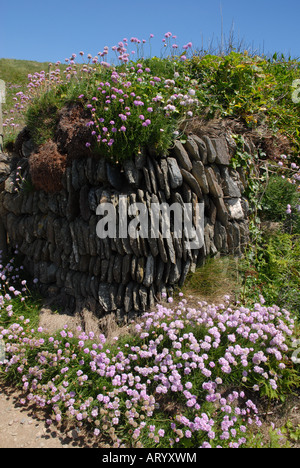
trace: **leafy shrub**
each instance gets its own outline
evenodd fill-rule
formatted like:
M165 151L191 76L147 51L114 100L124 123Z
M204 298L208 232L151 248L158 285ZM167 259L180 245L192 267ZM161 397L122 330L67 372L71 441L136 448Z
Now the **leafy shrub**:
M270 303L275 303L299 314L300 306L300 245L298 236L292 236L287 233L279 232L275 235L270 236L265 246L264 254L260 263L260 274L264 282L262 293L267 297Z
M282 222L286 228L292 229L295 232L300 234L300 214L298 210L299 203L299 193L296 185L291 183L290 180L283 178L278 175L272 175L268 181L264 195L261 202L262 206L262 215L264 219L276 222Z

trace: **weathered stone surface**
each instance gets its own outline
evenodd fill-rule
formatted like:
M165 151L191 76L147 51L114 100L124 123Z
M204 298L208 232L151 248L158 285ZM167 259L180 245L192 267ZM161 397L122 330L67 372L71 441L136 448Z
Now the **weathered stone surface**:
M166 251L163 237L161 233L162 232L159 232L159 236L157 240L158 247L159 251L159 255L163 262L166 263L167 263L168 259L168 256Z
M129 280L131 275L131 255L127 254L128 255L123 256L122 261L122 281L125 285Z
M227 226L229 218L228 212L225 204L223 199L221 198L213 198L213 202L217 209L217 216L218 218L225 227Z
M35 145L32 139L31 139L24 141L22 144L22 153L25 158L29 158L29 157L31 154L35 149Z
M161 161L160 165L163 176L164 182L164 192L167 199L169 199L171 194L170 189L168 177L168 167L167 160L165 159L161 159Z
M83 219L87 222L89 219L91 215L91 211L89 205L89 201L88 197L89 193L89 186L87 185L83 185L85 186L81 187L79 197L79 201L80 213ZM74 210L76 209L75 207Z
M141 306L139 294L139 286L138 284L134 284L132 292L132 296L133 308L135 311L139 311L141 308Z
M218 221L215 222L214 242L216 247L218 251L222 253L226 253L228 249L226 228Z
M209 201L209 218L211 223L214 224L215 224L217 216L217 208L213 200L213 199L210 198Z
M146 188L151 194L152 190L151 182L150 178L149 171L147 167L143 167L143 171L146 187Z
M245 251L244 250L247 246L249 243L250 238L249 237L249 222L246 220L242 222L239 222L240 238L240 243L241 251Z
M189 259L187 259L182 266L182 269L180 278L178 283L180 287L183 285L186 279L188 274L190 271L191 264L191 260Z
M242 207L241 202L239 198L234 198L230 199L225 199L225 203L229 213L230 218L234 220L240 220L244 219L244 213Z
M139 289L139 296L141 307L141 309L143 312L146 311L148 303L148 297L147 290L145 286L141 286Z
M228 244L229 253L230 253L236 256L240 256L241 254L240 235L240 231L238 223L234 222L228 224L227 234Z
M208 136L203 136L203 139L206 145L207 151L207 155L208 163L214 163L216 159L217 154L213 144L211 140Z
M250 210L249 203L247 199L243 198L240 199L240 200L244 215L245 218L248 218Z
M151 255L149 255L146 261L145 273L144 277L143 284L145 287L150 287L152 284L154 280L155 262L154 257Z
M174 189L181 186L183 181L183 177L182 175L176 159L174 158L168 157L170 158L167 158L168 167L169 179L171 188Z
M141 173L137 168L133 160L129 159L124 162L123 166L124 168L124 172L127 179L130 184L135 187L138 187L141 179Z
M183 145L180 141L176 140L174 146L173 152L179 164L179 166L187 171L191 171L192 167L192 164L188 155L188 154Z
M152 161L150 157L147 158L147 163L149 174L150 179L152 187L152 191L156 194L158 189L157 185L155 170Z
M155 282L156 286L160 286L162 281L165 265L165 263L159 259L157 263L156 271L155 276Z
M174 247L172 238L171 236L167 236L165 239L165 243L167 254L168 252L168 257L171 263L174 264L176 263L176 255Z
M205 172L209 188L211 195L217 198L223 198L223 191L219 184L218 183L217 178L214 171L211 167L205 167Z
M126 180L125 176L121 172L120 167L114 166L108 163L106 163L107 175L107 179L111 186L117 190L120 191L123 189L126 184Z
M194 138L190 136L188 136L186 143L185 142L184 146L187 151L189 156L194 160L200 160L200 156L199 149L198 145Z
M227 167L223 167L220 171L221 171L222 179L222 184L223 192L225 197L236 198L242 197L241 196L241 192L237 184L232 178L229 173L229 171Z
M204 163L203 165L202 161L198 160L193 162L192 173L193 177L194 176L198 183L201 189L204 194L208 194L209 192L209 188L205 172Z
M126 313L127 313L132 309L133 305L133 293L134 283L132 282L130 282L126 287L124 298L124 308Z
M212 255L212 256L216 255L217 251L217 249L214 243L214 226L210 223L208 222L205 227L204 230L204 238L206 250L207 255Z
M230 156L227 144L225 137L218 137L220 138L212 139L212 142L216 152L215 163L218 164L228 166L230 162Z
M6 180L10 173L10 168L9 164L8 164L4 162L0 162L0 184L1 184Z
M200 158L203 163L204 164L206 165L208 161L207 147L206 146L205 142L198 136L193 134L191 137L197 145L198 146Z
M111 284L109 288L110 306L110 311L112 312L116 310L117 310L118 307L116 303L116 299L118 291L118 284Z
M179 258L177 258L176 263L172 265L169 276L169 284L173 285L178 283L179 280L181 275L181 259Z
M161 168L157 160L155 159L153 159L153 164L156 175L156 178L158 182L158 185L159 189L164 190L165 190L165 185L164 176Z
M178 237L175 236L173 240L174 244L174 246L176 257L177 259L181 259L183 255L183 251L182 238Z
M168 284L169 278L170 273L172 265L169 261L164 267L164 271L162 281L164 284Z
M95 180L95 184L101 183L105 183L108 179L107 178L107 170L106 163L105 159L99 159L97 162L96 167Z
M116 283L118 283L122 282L122 266L123 258L120 254L116 255L113 266L113 278Z
M116 306L119 308L123 306L124 302L124 298L126 287L126 285L122 283L118 285L118 288L117 293L115 299Z
M85 168L85 173L88 183L92 185L94 184L96 171L96 162L94 158L89 157L88 159L87 157Z
M199 184L194 176L189 172L184 169L181 169L181 171L183 178L185 181L191 188L196 194L201 200L202 198L202 192Z
M144 278L145 274L145 257L139 257L136 262L136 268L135 272L136 280L138 283L143 283ZM148 274L149 276L149 271Z
M140 170L146 165L147 159L147 155L145 150L142 151L135 155L134 159L136 168L139 170Z
M98 297L99 303L102 308L105 312L109 312L111 309L111 302L110 298L109 285L108 287L107 283L100 283L99 286L98 293Z

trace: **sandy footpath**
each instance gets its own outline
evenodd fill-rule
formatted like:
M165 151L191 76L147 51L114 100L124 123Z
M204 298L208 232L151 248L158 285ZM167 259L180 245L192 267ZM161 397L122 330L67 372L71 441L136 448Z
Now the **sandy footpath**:
M95 448L94 441L79 434L75 428L69 427L64 427L58 428L53 426L49 427L46 423L45 413L38 411L32 406L23 407L19 402L20 396L17 392L5 387L0 382L0 448Z

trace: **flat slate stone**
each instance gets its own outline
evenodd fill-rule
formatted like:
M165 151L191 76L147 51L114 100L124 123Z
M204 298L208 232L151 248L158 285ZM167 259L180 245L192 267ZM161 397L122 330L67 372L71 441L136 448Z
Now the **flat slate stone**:
M191 173L184 169L181 169L181 171L183 178L185 181L191 188L196 194L199 198L202 198L202 192L200 187L199 184L195 178Z
M222 185L224 194L225 197L234 198L240 198L241 196L241 191L236 181L233 180L229 173L228 167L225 167L221 168L222 181Z
M198 144L196 142L191 136L188 136L186 143L185 142L184 146L188 153L191 158L195 160L200 160L200 156Z
M160 165L163 176L164 182L164 192L167 199L171 198L170 197L171 192L170 191L170 187L168 177L168 164L166 159L161 159L161 161Z
M125 292L124 300L124 304L125 312L127 313L132 310L133 304L133 290L134 284L133 282L129 282L127 286Z
M124 176L121 172L119 167L112 166L112 165L107 163L106 167L107 169L107 177L108 181L115 189L120 191L124 186L125 177Z
M142 311L146 311L147 307L148 300L148 296L146 287L142 286L139 289L139 297Z
M203 165L202 161L198 160L193 162L192 174L198 182L203 193L208 194L209 192L209 188L205 172L204 163Z
M244 219L244 213L242 207L241 202L239 198L234 198L232 199L225 199L225 203L227 207L229 214L230 218L234 220L240 220Z
M223 198L223 191L219 184L218 183L217 178L212 168L210 167L206 167L205 170L205 172L211 195L212 195L217 198Z
M216 139L212 139L212 142L214 147L216 151L215 163L221 165L228 166L230 162L230 156L227 143L225 137L221 137Z
M203 164L207 164L207 157L208 159L207 148L205 142L198 136L193 134L191 137L197 145L198 147L200 157Z
M206 145L207 151L208 163L214 163L216 159L217 154L214 146L212 142L208 136L203 136L203 139Z
M150 287L154 280L154 273L155 261L153 256L151 255L150 254L147 258L145 272L143 284L147 287Z
M188 154L183 145L180 141L176 140L175 142L174 151L175 156L179 164L179 166L187 171L191 171L192 167L192 164L188 155Z
M137 168L133 160L129 159L123 163L124 172L128 182L135 187L138 187L140 182L141 177L141 173Z
M225 227L227 227L228 223L228 217L229 219L228 211L224 202L223 198L214 198L213 201L217 209L217 216L218 218Z
M109 285L108 287L107 283L101 283L99 284L98 295L98 300L100 305L105 312L109 312L111 307L110 294L109 289Z
M168 157L170 158L167 158L168 167L169 179L171 188L174 189L182 185L183 181L183 177L182 175L176 159L174 158Z

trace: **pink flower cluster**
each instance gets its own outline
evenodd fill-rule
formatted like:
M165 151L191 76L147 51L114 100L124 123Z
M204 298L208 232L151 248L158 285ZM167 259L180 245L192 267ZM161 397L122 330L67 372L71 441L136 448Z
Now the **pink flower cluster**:
M142 132L152 125L155 119L160 118L162 127L166 125L169 119L177 118L178 115L190 118L193 114L192 109L197 108L198 102L195 91L187 81L186 88L176 86L176 80L181 76L177 74L175 79L166 79L151 74L150 68L138 63L125 71L107 70L103 77L102 81L98 82L93 92L94 96L86 103L86 107L91 111L92 119L87 125L92 128L91 136L97 138L98 144L112 146L116 139L125 138L128 131L138 134L138 138L145 138L145 143L149 135L146 131L144 135ZM78 99L84 100L85 96L81 94ZM161 130L158 128L158 138ZM87 145L92 145L90 140Z
M252 309L231 306L228 300L218 306L199 301L198 308L189 307L188 301L184 297L176 307L158 305L156 310L145 314L134 327L127 343L120 345L107 343L104 335L97 337L92 332L88 334L79 329L77 334L65 327L56 336L49 336L40 328L33 330L28 319L18 318L8 327L0 327L0 337L5 343L6 360L2 368L6 376L12 374L20 380L29 400L43 407L52 407L52 416L48 423L59 422L66 416L74 419L79 428L88 423L93 426L95 437L103 433L110 436L115 446L184 447L187 439L200 448L221 447L236 448L244 446L247 442L249 425L261 426L256 406L251 399L247 398L242 387L256 391L268 388L275 392L290 361L288 354L290 341L294 330L294 321L288 312L277 307L264 307L261 302ZM165 412L165 403L176 402L176 409L172 417ZM225 393L228 386L232 389L230 393Z

